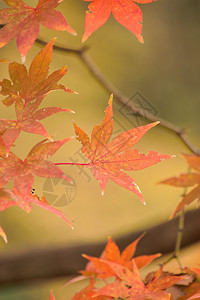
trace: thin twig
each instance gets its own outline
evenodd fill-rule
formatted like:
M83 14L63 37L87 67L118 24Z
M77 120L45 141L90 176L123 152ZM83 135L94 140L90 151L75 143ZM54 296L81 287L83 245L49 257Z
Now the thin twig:
M97 66L92 60L87 53L87 47L83 47L78 49L72 48L68 48L58 45L54 45L54 50L64 53L69 53L74 54L79 56L89 70L93 75L101 84L105 89L111 93L113 93L118 102L124 105L128 109L131 114L139 115L146 119L150 121L158 121L158 117L146 111L142 108L136 107L131 103L130 99L126 96L110 82L107 79L101 72ZM160 125L169 130L175 133L180 139L187 147L190 151L197 155L200 155L200 149L195 146L190 140L187 135L185 129L174 124L164 119L159 117ZM40 39L36 39L36 43L40 45L46 45L47 43Z
M184 209L182 209L179 216L178 229L176 241L174 256L177 261L178 264L182 272L184 269L180 260L180 253L181 247L183 236L184 229L185 217L185 213ZM182 197L186 197L185 196L187 193L187 187L185 187L184 190ZM188 173L190 172L190 168L188 168Z
M180 252L183 235L184 227L184 218L185 214L184 213L184 208L180 213L179 218L178 229L176 243L174 256L176 259L179 266L182 272L184 268L183 267L180 260Z
M185 222L185 212L183 208L180 212L178 219L178 227L176 239L175 245L175 249L173 255L168 258L163 264L164 265L166 265L173 260L176 259L177 262L181 271L182 271L183 273L184 269L181 262L180 257L180 253L183 237L184 228ZM187 186L184 190L182 197L186 197L185 196L187 193ZM188 168L188 172L190 172L190 168Z

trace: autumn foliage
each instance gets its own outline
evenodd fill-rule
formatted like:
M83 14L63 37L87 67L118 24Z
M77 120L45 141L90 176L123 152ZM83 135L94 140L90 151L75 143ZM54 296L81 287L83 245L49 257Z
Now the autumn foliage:
M72 143L73 137L66 137L61 140L54 140L51 133L47 132L41 121L57 113L75 113L70 108L50 107L39 108L45 101L45 97L52 91L61 90L66 93L78 94L59 82L67 72L67 67L63 66L49 75L49 67L52 60L53 45L56 39L53 39L40 51L32 61L28 69L23 63L10 62L8 68L10 79L4 78L0 83L2 99L2 105L9 107L13 105L16 115L15 119L0 119L0 212L12 206L17 205L28 213L32 210L32 205L34 204L60 217L73 228L71 222L58 210L50 205L44 196L40 197L32 192L35 176L47 178L60 178L72 183L70 178L60 169L59 165L76 165L89 169L99 184L103 196L107 184L109 180L133 193L145 204L141 191L133 179L127 172L142 170L164 160L172 159L173 155L169 154L160 154L152 149L146 154L141 153L135 146L140 139L152 128L159 124L159 120L154 122L125 131L112 139L113 127L113 95L110 96L102 123L94 126L91 137L78 126L78 121L74 122L75 137L82 145L81 151L89 162L85 163L75 163L65 162L55 163L49 160L61 147ZM89 260L85 270L79 271L82 275L76 280L89 279L89 284L75 295L72 300L86 300L93 299L100 300L113 299L147 300L151 299L160 300L179 300L200 298L200 268L182 268L180 274L172 274L164 271L164 264L154 272L147 274L146 278L142 279L139 270L149 264L162 255L160 253L149 255L135 256L136 247L142 236L140 236L121 252L115 242L109 236L107 245L99 258L83 254L84 258ZM21 0L3 0L8 7L0 10L0 48L16 38L17 48L22 57L22 62L25 62L25 57L39 35L40 24L50 29L64 31L76 35L75 30L70 26L61 12L56 8L63 0L39 0L35 8L28 5ZM122 1L110 0L84 0L89 2L85 17L85 30L82 40L86 41L90 35L104 24L112 14L117 21L135 35L138 40L143 44L142 29L143 18L141 8L137 5L153 2L157 0L126 0ZM200 157L196 155L184 154L183 156L192 171L178 176L163 180L159 183L185 188L193 187L191 191L187 191L172 215L172 218L195 200L200 200ZM42 140L32 147L24 159L14 154L14 145L22 131L31 134L37 134L42 136ZM2 227L0 227L0 235L7 243L7 237ZM104 285L100 288L96 285L100 279ZM50 291L50 300L55 300L54 294ZM179 296L174 297L174 287ZM12 181L12 189L6 186Z
M82 142L82 151L91 162L84 165L90 169L93 175L100 183L102 195L104 193L105 187L109 179L136 194L144 204L144 201L140 189L129 175L120 170L131 171L140 170L155 164L159 162L163 159L170 159L172 155L163 155L153 151L149 151L147 155L143 154L140 154L138 149L131 149L145 134L150 129L158 124L160 122L155 122L147 125L131 129L119 135L109 142L111 136L113 131L113 128L112 95L108 106L105 111L105 116L101 125L96 125L93 129L91 136L91 141L86 133L74 123L75 132L78 140Z
M115 19L122 25L134 34L141 43L143 43L143 38L141 34L142 30L142 26L143 18L141 8L135 3L139 3L143 4L152 2L158 0L133 0L135 1L129 0L120 1L114 0L83 0L91 2L88 7L88 11L86 11L85 18L85 30L82 41L85 41L91 34L105 23L108 19L112 12Z
M172 216L173 217L179 212L184 209L187 205L191 204L196 198L199 202L200 200L200 157L196 155L182 154L182 155L185 159L188 165L191 169L195 171L196 172L186 173L182 174L178 176L172 177L168 179L161 181L160 183L169 185L177 187L188 188L193 187L193 189L185 195L173 213Z
M16 37L18 51L20 52L22 56L26 56L28 52L33 45L37 37L38 37L40 24L50 29L63 31L65 30L75 35L75 31L70 27L62 13L56 10L55 9L61 1L55 0L39 0L36 8L30 6L25 3L21 0L3 0L10 8L2 9L0 12L0 23L5 25L0 32L0 47L2 47L8 43Z
M146 300L146 299L159 300L168 300L175 299L179 300L188 299L194 299L193 296L198 298L198 292L200 289L200 283L198 280L200 273L200 269L187 269L184 274L174 274L165 272L162 265L157 271L147 274L145 280L142 280L139 270L147 265L160 256L162 254L145 255L134 257L137 245L142 237L141 235L139 238L125 248L121 254L115 242L109 237L108 242L100 258L83 255L89 262L84 270L79 272L84 275L76 278L78 279L70 281L71 285L75 281L82 280L86 278L90 278L89 285L74 296L71 300L92 299L100 300L115 299ZM183 291L187 291L187 297L192 297L190 298L177 297L177 295L182 295ZM100 288L94 285L99 282L100 278L103 282L103 287ZM192 281L195 288L189 288L188 286ZM176 291L170 288L176 284ZM172 297L176 295L176 299Z

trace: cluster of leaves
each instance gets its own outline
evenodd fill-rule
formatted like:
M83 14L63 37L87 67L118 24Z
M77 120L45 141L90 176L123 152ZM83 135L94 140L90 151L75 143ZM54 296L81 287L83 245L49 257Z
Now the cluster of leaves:
M45 118L62 111L74 112L68 109L56 107L39 108L45 97L52 90L61 89L67 92L73 93L73 91L58 83L67 71L66 65L48 76L49 66L51 59L54 40L51 40L31 63L29 70L22 64L14 62L9 64L9 70L10 80L4 79L0 83L2 96L6 96L2 101L5 106L15 105L16 120L0 119L0 194L1 198L0 211L16 204L28 212L32 209L31 203L34 203L60 216L70 224L61 213L54 208L50 207L43 196L41 200L37 195L32 195L31 191L34 181L34 175L45 177L57 177L70 180L56 165L44 159L53 155L61 146L67 142L70 138L54 142L40 121ZM170 158L170 156L159 155L155 152L149 152L147 156L139 154L138 150L129 150L151 127L157 123L150 124L143 128L136 129L127 132L107 144L113 130L111 101L103 124L94 128L90 143L87 135L74 123L76 134L83 145L82 152L92 161L87 164L96 179L100 182L102 194L109 178L115 182L135 193L143 200L141 193L138 187L130 177L121 171L122 168L127 171L142 169L158 162L163 158ZM38 0L36 8L29 6L21 0L3 0L8 7L0 11L0 22L3 26L0 31L0 47L4 46L16 37L18 50L22 56L23 60L34 43L39 33L40 24L50 29L65 31L75 35L77 34L69 25L62 13L54 9L63 1L53 0ZM126 0L123 4L115 1L101 1L93 0L89 7L89 12L86 12L85 25L85 31L83 41L87 39L89 35L106 22L111 12L119 22L131 31L142 43L142 13L139 7L130 0ZM43 135L46 139L34 146L23 161L10 151L10 150L22 131ZM14 185L12 191L3 187L13 179ZM6 235L0 226L0 234L6 242ZM149 3L153 0L137 0L136 3ZM120 161L116 160L119 155Z
M172 177L162 181L159 183L170 185L172 186L185 188L194 187L190 192L185 195L173 213L172 216L173 217L179 212L184 209L187 205L191 204L196 198L199 202L200 200L200 156L187 154L182 154L190 168L196 171L195 173L185 173L178 176Z
M40 200L37 195L32 195L31 191L34 181L34 175L45 177L56 177L70 180L57 165L45 159L52 155L71 138L66 138L60 141L53 141L40 121L45 118L57 112L73 112L70 110L57 107L50 107L38 109L47 94L52 90L61 89L67 92L73 93L74 92L57 82L63 77L67 70L66 66L48 76L49 65L52 57L52 51L54 40L51 40L33 60L28 71L24 65L15 62L9 64L9 72L11 80L5 79L0 83L2 88L1 94L7 97L2 101L5 106L15 105L16 116L16 120L0 119L0 169L1 173L0 180L0 192L1 198L0 207L0 211L17 204L27 212L31 210L31 203L34 203L60 216L64 219L71 225L59 211L54 208L50 207L44 197ZM89 163L80 165L90 168L93 176L100 182L102 194L109 179L134 193L144 202L140 189L129 175L121 171L122 169L126 171L137 170L143 169L159 162L163 159L168 159L172 157L171 155L163 155L151 150L147 155L139 153L138 149L131 149L144 135L148 130L160 122L155 122L150 124L129 130L119 135L109 142L113 131L113 127L112 96L110 96L109 104L105 111L105 116L101 125L96 125L93 129L90 142L88 135L79 127L74 123L75 131L77 138L82 144L82 151L90 161ZM24 160L22 160L9 150L19 136L21 131L38 134L47 138L34 146ZM14 180L14 185L12 191L3 187L12 180ZM3 230L1 235L5 238ZM69 164L67 162L59 164Z
M55 10L61 1L59 0L39 0L36 8L30 6L25 3L21 0L3 0L10 8L5 8L0 11L0 23L5 25L0 32L0 47L2 47L8 43L15 38L17 39L17 47L22 56L25 56L33 45L37 37L38 37L40 24L50 29L63 31L65 30L75 35L76 33L69 25L65 18L61 12Z
M56 209L50 206L43 196L41 200L37 195L30 193L34 183L34 175L45 177L55 177L64 179L70 181L71 179L65 175L61 169L46 159L52 156L59 148L72 138L66 138L60 141L54 141L48 133L40 121L45 118L59 112L72 112L71 110L57 107L49 107L38 109L47 94L53 90L61 89L67 92L73 93L74 92L57 82L64 76L67 71L66 66L54 72L48 76L49 66L52 58L53 40L44 47L34 59L31 64L28 71L24 65L15 62L9 64L9 72L11 80L5 79L0 83L1 88L2 86L1 94L7 97L2 101L5 106L15 105L16 116L16 120L10 120L0 119L0 126L0 195L1 199L0 204L0 212L11 206L17 205L24 209L26 212L30 212L32 207L31 204L33 203L50 211L61 217L70 224L68 220ZM43 135L46 138L37 144L31 149L26 158L22 160L9 150L19 136L21 131ZM14 180L14 185L12 190L3 187L12 180ZM1 234L5 240L5 233L1 230Z
M67 67L65 66L49 75L49 67L52 57L52 52L54 40L51 40L40 52L31 63L29 70L22 64L15 62L9 63L9 71L10 79L3 79L0 83L1 90L0 94L5 97L2 102L8 107L14 105L16 114L16 120L0 119L0 212L16 204L27 212L31 211L33 203L55 214L64 220L72 227L70 223L60 211L50 206L44 197L39 197L31 193L34 182L34 176L47 177L56 177L71 181L57 165L70 163L54 163L48 160L63 145L72 138L68 138L55 142L40 121L58 112L74 112L70 109L55 107L39 108L48 93L54 90L60 89L68 93L76 93L58 82L67 73ZM101 300L112 299L119 300L123 299L138 300L154 299L165 300L179 300L200 298L200 269L196 268L185 269L185 274L170 274L164 271L162 266L157 271L147 275L144 281L140 277L139 269L145 266L161 254L141 256L133 258L140 237L130 245L121 253L110 237L100 258L83 255L90 261L81 273L83 278L91 278L88 286L74 296L73 300L92 299ZM105 111L105 116L101 124L94 127L90 138L83 130L74 123L75 133L82 146L82 152L90 162L83 164L77 164L89 168L93 175L99 183L103 194L109 179L137 195L141 201L145 203L140 189L126 171L137 171L158 163L163 159L170 159L172 155L159 154L154 151L150 151L145 155L132 147L153 127L160 122L156 122L128 130L111 140L113 129L112 95ZM71 28L62 13L55 9L63 0L38 0L36 8L29 6L21 0L3 0L10 7L0 10L0 22L3 26L0 30L0 48L16 38L18 50L24 59L38 36L40 24L50 29L57 30L65 30L76 36L75 30ZM137 4L149 3L157 0L83 0L90 2L85 18L85 30L82 41L84 41L107 21L111 13L117 21L133 33L139 41L143 43L142 32L142 23L143 19L141 10ZM185 174L162 181L161 183L184 188L195 186L193 190L186 194L174 212L173 217L196 199L200 200L200 157L192 155L183 155L190 167L197 172ZM29 133L42 135L45 139L36 144L30 151L23 161L10 150L22 131ZM104 286L100 288L96 288L96 283L99 279L103 280ZM0 226L0 235L7 242L6 234ZM13 180L13 186L12 190L4 186ZM51 291L49 300L55 300L54 296Z
M88 278L90 278L89 285L77 293L71 300L88 300L92 299L99 300L106 300L110 299L115 300L127 299L134 300L173 300L194 299L200 297L200 269L197 268L185 269L184 274L174 274L164 271L162 265L157 271L147 274L145 280L142 280L139 270L140 269L146 266L161 255L160 253L152 255L145 255L134 257L137 245L142 237L141 236L125 248L125 250L121 253L115 242L110 237L104 250L99 258L86 255L82 255L90 261L86 266L85 270L79 272L83 275L70 281L69 284ZM99 280L101 280L101 288L97 287L99 284Z
M25 57L39 35L39 28L41 24L49 29L55 30L66 31L74 35L77 35L75 31L68 23L60 11L54 9L64 0L39 0L36 8L29 6L21 0L3 0L10 8L2 9L0 12L0 24L6 24L0 31L0 48L7 44L16 37L18 50L24 58ZM82 41L84 42L90 35L107 21L112 11L112 13L116 20L135 35L139 41L143 43L143 38L141 34L143 18L141 9L134 2L143 4L152 2L158 0L125 0L121 1L111 0L83 0L92 2L88 7L88 11L86 11L85 20L85 30Z

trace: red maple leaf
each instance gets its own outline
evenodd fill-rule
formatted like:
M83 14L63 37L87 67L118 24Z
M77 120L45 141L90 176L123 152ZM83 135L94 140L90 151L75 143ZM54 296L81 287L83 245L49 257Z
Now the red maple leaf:
M190 192L186 194L176 208L171 217L173 217L179 212L186 206L193 202L196 198L200 200L200 156L185 154L181 155L185 158L190 168L194 169L197 172L187 173L181 174L181 175L169 178L158 183L165 184L177 187L185 187L183 188L190 187L194 187Z
M61 111L74 112L68 109L64 109L57 107L48 107L37 110L43 99L42 97L37 100L28 103L24 106L23 101L18 97L15 102L15 108L16 112L17 120L10 120L0 119L0 131L2 131L2 137L3 141L6 146L6 154L8 155L10 148L13 144L19 135L21 131L26 131L24 132L39 134L51 140L52 140L51 136L48 133L45 128L39 121L54 114Z
M21 194L19 193L15 186L14 186L12 191L8 189L4 188L0 188L0 212L12 206L16 205L23 209L28 213L32 210L32 204L34 204L56 215L62 219L69 224L69 226L73 229L72 225L69 221L63 214L63 213L54 207L53 207L48 203L44 197L43 195L41 199L36 195L32 195L32 193L30 192L25 194L25 193ZM3 234L2 237L4 238Z
M0 189L9 182L14 179L14 186L17 194L18 194L22 197L29 196L32 186L34 182L34 175L42 177L53 177L62 178L68 181L71 181L63 172L59 167L55 166L53 162L48 161L45 159L52 155L64 144L72 138L67 138L60 141L48 142L44 140L36 144L31 150L24 161L14 155L11 151L8 157L5 157L6 149L1 144L0 151L0 155L2 158L0 161Z
M64 31L65 30L75 35L75 31L71 28L64 17L61 12L54 10L63 0L39 0L36 8L30 6L25 3L21 0L3 0L11 8L5 8L0 11L0 24L6 24L0 31L0 48L7 44L12 40L16 38L17 40L17 47L22 56L25 56L33 45L36 39L39 34L40 23L49 29Z
M115 242L109 237L107 244L104 251L103 252L99 258L86 255L82 255L87 259L91 261L87 264L85 271L80 271L80 273L86 276L94 276L94 275L99 278L107 278L113 276L114 276L114 271L103 261L105 260L112 261L110 262L115 262L129 269L132 269L132 257L134 256L136 249L138 243L143 236L142 234L140 237L126 247L121 254L119 249ZM161 254L157 253L159 254L149 255L145 255L139 256L135 258L135 262L138 268L141 268L148 264L153 260L161 255Z
M158 0L83 0L92 2L88 7L88 11L86 11L85 20L85 30L82 41L84 42L91 34L105 23L108 19L111 13L111 12L116 20L122 25L133 33L142 44L143 42L143 38L141 34L142 30L142 26L143 18L141 9L134 2L143 4L152 2Z
M102 193L103 195L108 180L110 179L121 186L136 194L142 202L144 202L143 197L139 188L131 177L120 170L130 171L134 171L143 169L153 165L159 162L163 159L169 159L173 157L170 155L159 154L154 151L149 151L147 155L143 154L140 154L138 149L130 149L144 136L147 131L158 124L159 122L150 123L146 125L131 129L119 135L109 142L113 130L112 95L107 108L106 107L104 120L101 124L94 127L91 136L91 141L86 133L74 123L75 131L77 138L82 144L82 148L81 150L84 154L91 162L83 166L90 168L90 169L94 177L99 181Z
M156 272L152 281L145 286L140 276L138 269L134 260L133 261L133 266L131 271L127 268L123 266L113 262L105 261L107 264L114 272L117 277L116 281L110 284L108 284L99 290L95 295L99 296L99 295L119 298L120 297L124 299L135 300L144 300L148 299L159 300L170 300L170 294L163 290L173 285L177 282L183 277L179 276L168 276L162 277L162 269L160 269Z
M76 93L64 86L64 85L56 83L67 73L67 67L65 66L58 70L54 72L48 76L49 70L49 65L51 61L52 57L52 53L53 45L55 39L54 39L46 45L36 56L33 60L28 71L24 65L14 62L9 64L9 73L11 80L5 79L0 83L2 89L0 93L5 96L8 96L2 101L5 105L9 106L15 102L19 97L25 101L25 105L28 101L29 102L44 96L53 90L61 89L67 92L72 93Z

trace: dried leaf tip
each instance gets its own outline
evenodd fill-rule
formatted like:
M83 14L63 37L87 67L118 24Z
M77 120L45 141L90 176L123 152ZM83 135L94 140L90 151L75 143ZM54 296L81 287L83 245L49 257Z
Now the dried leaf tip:
M21 60L22 64L24 64L26 60L26 56L22 55L21 56Z
M142 44L144 44L144 40L142 35L141 35L137 37L139 42Z
M160 121L156 121L152 123L155 124L154 126L158 125L159 123L160 125Z
M8 242L6 234L5 234L3 235L2 236L2 237L5 243L7 244Z
M54 294L52 290L50 292L50 300L55 300Z
M7 237L4 231L0 225L0 235L3 239L5 242L6 243L8 243Z
M77 36L77 33L75 32L72 33L73 36Z
M108 103L109 105L112 104L113 98L113 92L110 96Z

